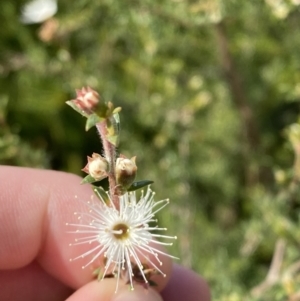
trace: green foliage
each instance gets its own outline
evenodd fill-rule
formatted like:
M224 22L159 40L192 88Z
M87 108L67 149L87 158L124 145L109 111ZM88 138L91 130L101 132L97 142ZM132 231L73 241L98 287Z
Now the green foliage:
M214 0L190 1L161 0L125 1L108 0L100 1L69 1L60 1L57 16L41 24L27 25L19 23L21 1L2 1L0 5L2 24L0 31L0 125L0 163L6 164L46 167L78 173L85 164L86 155L101 147L93 129L85 133L85 120L66 106L64 101L74 98L74 90L87 85L98 91L103 99L123 108L121 113L120 152L137 157L138 179L153 179L157 198L171 198L170 211L161 216L161 222L180 238L173 250L185 265L193 268L206 277L211 285L214 300L291 300L299 290L299 245L300 237L299 216L300 138L298 134L300 106L300 61L299 0L285 0L222 1ZM267 280L267 286L262 285L268 274L274 252L279 268L271 270L276 281ZM112 131L119 133L119 120L112 122Z

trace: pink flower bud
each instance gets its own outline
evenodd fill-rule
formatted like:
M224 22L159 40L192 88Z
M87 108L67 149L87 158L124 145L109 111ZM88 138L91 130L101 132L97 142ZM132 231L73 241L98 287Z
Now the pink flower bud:
M94 153L93 152L92 157L87 156L88 162L87 164L82 170L87 173L91 176L96 180L101 180L107 177L108 165L108 164L107 160L100 155L96 153Z
M99 94L94 90L89 87L85 88L84 86L81 90L76 90L76 99L72 100L72 101L76 106L84 111L91 111L96 107L99 102Z

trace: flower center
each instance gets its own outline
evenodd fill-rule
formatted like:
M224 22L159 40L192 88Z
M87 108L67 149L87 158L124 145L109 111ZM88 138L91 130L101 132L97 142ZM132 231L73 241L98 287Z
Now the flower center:
M115 225L112 232L115 238L117 239L121 239L123 240L128 238L129 234L129 227L125 224L120 223L120 224Z

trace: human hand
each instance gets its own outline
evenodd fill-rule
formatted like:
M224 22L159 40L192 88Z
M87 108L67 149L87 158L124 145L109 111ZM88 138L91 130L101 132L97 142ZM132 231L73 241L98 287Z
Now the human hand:
M204 280L191 271L178 265L173 266L169 258L163 258L165 270L170 271L165 278L157 278L158 288L164 290L159 294L151 288L147 290L136 284L133 293L124 286L115 294L115 279L105 279L101 281L91 281L91 269L82 270L80 262L70 262L69 259L79 252L68 245L72 238L63 225L75 218L72 212L84 210L84 205L74 199L74 194L81 200L87 200L91 194L89 186L79 186L80 179L76 176L60 172L3 166L0 169L0 289L0 301L33 301L37 300L48 301L66 300L71 301L106 301L110 300L121 301L131 300L156 301L162 300L167 301L209 301L210 299L208 287Z

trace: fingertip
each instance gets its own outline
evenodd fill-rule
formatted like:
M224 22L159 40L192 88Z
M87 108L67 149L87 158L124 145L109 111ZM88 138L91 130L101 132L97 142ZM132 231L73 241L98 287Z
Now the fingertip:
M6 166L0 166L0 188L1 192L0 197L1 206L0 211L1 228L0 235L0 269L16 269L30 264L36 257L42 267L53 276L70 286L75 288L91 279L91 273L82 271L75 265L70 264L69 260L73 255L73 250L68 246L72 236L67 232L65 224L74 218L74 211L78 211L84 206L74 198L76 194L80 200L88 199L92 193L89 187L80 185L80 177L61 172Z
M139 285L135 287L134 291L131 291L125 288L122 288L119 293L114 296L113 295L112 301L141 301L139 300L148 301L162 301L162 299L158 292L151 288L147 289L146 289Z
M194 272L190 270L179 265L173 265L173 272L169 281L167 285L161 294L165 301L181 300L190 301L210 301L211 297L210 296L210 290L208 285L205 280Z
M123 283L119 285L117 292L116 291L116 279L105 279L99 282L97 281L90 282L79 289L65 301L80 301L84 300L93 301L141 301L139 300L148 301L162 301L161 297L156 291L151 288L147 289L144 288L140 285L135 285L134 290L130 290L129 286Z

